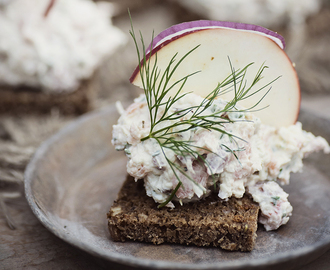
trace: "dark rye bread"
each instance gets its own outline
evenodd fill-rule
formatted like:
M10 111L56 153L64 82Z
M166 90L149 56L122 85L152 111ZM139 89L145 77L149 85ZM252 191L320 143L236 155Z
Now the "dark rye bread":
M131 240L147 242L151 242L155 244L160 244L165 242L189 245L206 246L213 246L233 251L237 250L244 251L250 251L253 249L256 237L257 223L259 208L258 204L252 201L250 197L245 195L242 199L231 198L227 202L218 198L217 194L213 194L199 202L184 204L183 206L178 205L173 209L165 207L158 209L154 200L146 195L142 180L135 182L133 178L128 176L120 191L116 200L108 213L108 226L111 236L114 241L122 241Z
M92 103L96 92L93 77L91 79L83 81L80 86L76 91L69 93L59 93L53 94L45 93L39 89L24 86L14 87L0 85L0 114L41 114L50 113L55 108L63 115L78 115L86 112L92 109Z

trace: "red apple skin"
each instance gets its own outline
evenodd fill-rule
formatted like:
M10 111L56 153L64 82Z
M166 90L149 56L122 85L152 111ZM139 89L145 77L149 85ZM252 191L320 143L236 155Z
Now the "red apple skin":
M191 34L189 33L184 33L184 34L177 36L174 37L169 40L168 40L161 44L161 46L157 46L156 48L152 49L151 53L147 53L146 56L146 60L147 60L161 49L165 46L173 41L177 40L186 35ZM134 84L134 81L136 77L139 73L139 66L137 66L133 72L129 80L130 82L130 83ZM141 64L143 64L143 61L141 61Z
M187 65L177 72L180 77L212 65L211 64L201 61L195 70L189 70L190 66L194 66L193 62L200 61L210 51L214 50L214 54L218 58L217 52L218 48L222 50L228 50L228 54L238 56L232 58L232 63L235 69L242 68L247 64L256 61L252 58L247 61L245 56L254 54L254 57L264 59L254 68L253 77L263 61L267 63L274 61L276 68L264 76L270 80L265 80L263 84L267 83L278 76L283 75L285 81L278 86L278 81L273 83L273 88L265 99L266 103L262 100L262 106L257 108L271 105L267 108L254 113L261 118L262 122L277 127L288 126L296 122L299 114L301 97L300 92L299 80L291 61L279 44L267 36L249 31L242 31L235 29L216 29L212 28L188 32L174 36L160 43L149 53L147 49L147 59L153 60L155 54L157 53L158 62L164 60L159 66L166 66L170 58L183 47L182 51L185 53L190 50L193 46L201 44L201 54L198 56L192 54L185 60ZM192 81L189 87L194 87L200 84L198 89L193 89L192 91L202 96L206 96L221 79L213 78L212 71L208 71L202 70L195 81ZM230 72L228 60L221 54L222 60L217 63L218 73L223 73L225 78ZM130 82L140 87L142 86L140 81L139 67L137 67L130 78ZM258 100L251 100L251 103L239 104L246 107L252 106ZM217 41L216 45L207 47L215 37ZM201 86L200 82L208 81L211 86L202 84ZM285 90L280 90L287 85L292 86ZM227 96L224 99L230 100L233 97ZM230 51L231 47L235 47L234 51ZM282 66L285 73L281 74ZM259 52L265 54L259 57ZM229 48L226 48L226 44L230 44ZM273 69L269 63L269 70ZM279 95L273 94L276 90ZM206 46L203 52L203 46ZM207 90L198 90L202 88ZM188 88L186 92L191 91ZM277 58L281 58L279 62Z

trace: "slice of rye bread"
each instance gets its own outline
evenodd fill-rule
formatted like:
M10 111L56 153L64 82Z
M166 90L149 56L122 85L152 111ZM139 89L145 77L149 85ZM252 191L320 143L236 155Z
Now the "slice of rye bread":
M243 251L251 251L255 244L259 206L247 195L240 199L235 198L231 198L227 201L221 200L215 193L206 198L198 202L189 203L182 205L178 205L173 209L165 207L159 209L153 199L146 195L142 180L135 182L133 178L128 176L120 191L116 200L107 215L108 219L108 226L111 236L114 241L123 241L130 240L146 242L151 242L155 244L160 244L165 242L190 245L205 246L213 246L232 251L238 250Z
M89 79L82 81L79 88L73 92L67 93L58 93L54 94L46 93L40 90L25 86L11 87L13 86L0 86L0 114L46 114L51 112L55 108L63 115L78 115L86 112L92 109L94 100L98 89L97 83L95 83L95 75Z

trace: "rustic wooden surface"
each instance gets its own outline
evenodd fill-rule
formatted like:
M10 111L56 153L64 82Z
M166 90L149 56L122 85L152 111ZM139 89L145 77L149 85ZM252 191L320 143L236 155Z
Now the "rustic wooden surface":
M43 116L14 116L6 115L0 116L0 269L101 269L100 263L88 254L75 248L59 239L43 227L33 214L25 200L23 188L23 176L24 170L31 157L39 145L62 127L75 119L75 117L64 117L53 111L51 115ZM318 16L309 19L305 39L308 40L300 51L303 56L297 58L299 65L297 69L299 74L303 77L302 82L303 96L302 103L304 107L326 116L330 118L330 51L329 46L330 32L328 28L330 21L330 9L324 8ZM136 29L141 29L144 36L149 36L153 29L157 33L167 27L182 20L193 19L198 19L198 15L186 12L173 1L164 2L155 0L135 1L133 6L130 5L131 1L122 1L118 9L119 15L114 18L114 23L127 33L129 28L129 23L126 12L128 6L131 10ZM136 63L136 57L132 42L129 40L128 45L119 50L118 54L105 63L100 72L99 76L100 84L102 89L96 102L96 107L101 108L117 100L128 101L137 95L136 89L129 85L127 81ZM300 270L329 269L330 261L330 250L317 260L305 266Z

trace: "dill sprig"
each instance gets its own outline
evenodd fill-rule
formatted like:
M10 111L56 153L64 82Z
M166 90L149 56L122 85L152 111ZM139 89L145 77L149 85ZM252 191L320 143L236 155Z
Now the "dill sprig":
M142 48L142 58L139 48L130 14L131 28L130 32L136 47L139 65L139 70L149 112L150 120L150 130L148 135L140 140L143 141L150 139L155 139L159 145L164 156L168 164L178 181L177 185L165 202L161 203L158 207L162 207L168 204L173 198L180 187L184 188L179 176L180 172L198 186L200 186L179 165L168 158L165 150L173 151L175 155L184 157L190 156L202 163L212 172L211 168L204 156L200 154L199 150L210 153L217 154L210 150L196 146L192 141L179 139L177 135L184 132L197 128L219 132L234 141L243 139L225 131L225 124L231 123L235 121L229 119L228 113L233 112L246 112L254 110L268 93L271 89L269 86L280 77L255 90L251 90L262 78L263 71L268 67L262 64L250 85L248 85L245 79L248 68L254 63L247 64L244 68L236 70L233 67L229 57L228 58L231 73L221 82L204 98L200 104L177 110L173 109L175 104L190 93L181 92L188 79L200 71L197 71L187 75L171 84L170 81L173 75L182 62L196 50L198 49L200 45L193 48L177 60L177 53L171 58L165 70L160 70L157 65L157 52L155 55L155 61L151 63L152 46L154 42L151 42L151 48L147 54L142 33L139 31ZM230 91L234 91L234 97L225 105L223 109L212 113L206 113L213 104L216 98ZM258 102L249 108L241 109L237 108L237 103L250 97L262 91L267 88L265 93ZM233 154L238 161L238 156L234 153L243 149L232 149L222 143L222 146L224 150ZM173 96L168 95L173 88L179 86L179 88ZM216 183L213 174L211 173L215 187ZM168 123L165 127L163 123ZM155 37L153 32L152 39Z

